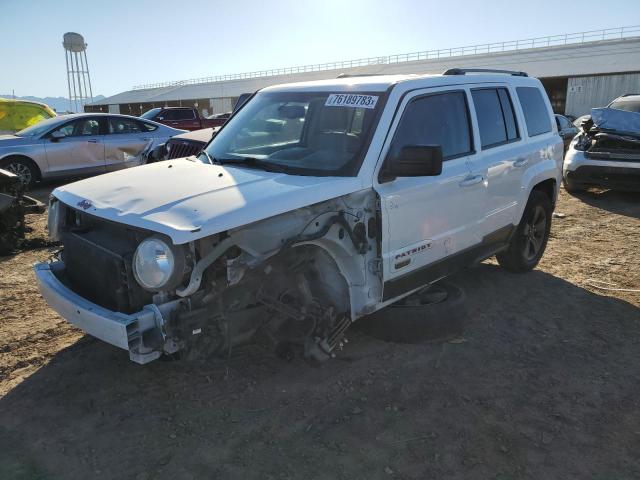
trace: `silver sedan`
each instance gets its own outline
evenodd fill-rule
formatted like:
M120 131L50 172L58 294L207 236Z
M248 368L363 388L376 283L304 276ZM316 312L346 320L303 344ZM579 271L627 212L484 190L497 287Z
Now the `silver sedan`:
M157 145L165 142L172 136L186 132L154 122L134 117L122 115L94 113L84 113L61 116L49 119L11 135L0 135L0 167L19 175L23 183L28 186L41 179L97 174L139 165L145 163L148 153Z

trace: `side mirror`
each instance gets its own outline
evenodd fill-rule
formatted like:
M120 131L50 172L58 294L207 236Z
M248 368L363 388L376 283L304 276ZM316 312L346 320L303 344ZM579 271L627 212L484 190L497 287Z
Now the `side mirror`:
M158 118L157 116L157 120L161 121L165 119L164 118L163 116L159 116Z
M436 176L441 174L443 161L442 148L440 145L408 145L401 148L397 154L388 156L384 171L385 180L389 181L398 177Z
M61 139L66 137L66 135L60 131L55 131L50 134L51 141L56 142Z

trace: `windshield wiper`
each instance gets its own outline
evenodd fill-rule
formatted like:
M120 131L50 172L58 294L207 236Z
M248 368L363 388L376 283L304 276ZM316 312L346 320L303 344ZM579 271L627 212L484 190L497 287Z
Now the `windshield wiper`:
M230 158L216 159L217 163L224 165L225 164L229 164L245 166L251 168L262 169L266 171L275 172L281 173L286 172L286 167L282 165L276 164L269 162L253 157L243 157L241 158Z

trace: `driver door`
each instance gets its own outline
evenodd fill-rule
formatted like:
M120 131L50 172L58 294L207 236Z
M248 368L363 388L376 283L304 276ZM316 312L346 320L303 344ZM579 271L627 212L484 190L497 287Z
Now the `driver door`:
M400 177L378 184L376 188L380 196L383 221L383 239L384 301L443 277L454 269L456 260L471 247L481 242L478 226L484 219L485 183L482 176L473 174L469 164L475 156L472 124L470 119L468 93L462 88L452 89L428 89L412 92L403 101L401 117L395 121L384 152L393 152L407 145L441 145L443 155L442 174L435 176L413 177Z
M103 120L98 117L85 117L67 123L49 133L45 139L45 148L49 172L53 175L69 175L105 172L104 142L104 135L101 135L101 128L100 124ZM63 138L56 138L52 135L55 131L63 134Z

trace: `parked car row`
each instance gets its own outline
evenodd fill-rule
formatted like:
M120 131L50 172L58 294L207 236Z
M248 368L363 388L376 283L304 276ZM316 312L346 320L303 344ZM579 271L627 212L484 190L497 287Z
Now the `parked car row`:
M146 155L158 144L166 142L169 138L184 131L151 121L123 115L96 113L59 116L45 120L11 135L0 135L0 167L19 176L24 185L29 186L42 179L68 177L101 173L140 165L146 162Z

